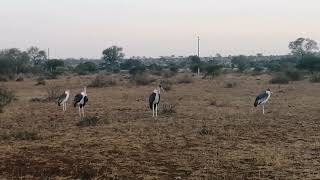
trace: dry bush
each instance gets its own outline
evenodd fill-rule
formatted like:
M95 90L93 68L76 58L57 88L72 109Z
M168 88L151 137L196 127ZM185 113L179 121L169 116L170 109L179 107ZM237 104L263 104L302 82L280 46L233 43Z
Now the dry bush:
M288 84L289 82L289 78L284 74L278 74L272 78L269 82L272 84Z
M237 83L235 82L228 82L227 84L226 82L225 88L233 88L237 86Z
M48 88L47 91L47 100L50 101L54 101L58 99L64 92L65 91L62 87L58 86L53 86L55 87Z
M163 73L163 77L165 78L169 78L174 76L178 73L171 71L165 70Z
M18 131L11 133L1 134L0 137L1 140L13 140L11 139L18 140L36 140L40 139L40 137L37 132L36 132L32 130L18 130Z
M24 81L24 78L21 76L16 79L17 82L21 82Z
M185 75L179 78L178 77L177 83L182 83L180 84L184 83L187 84L188 83L192 83L193 81L192 77L189 75L185 74Z
M173 83L169 80L162 80L160 83L164 90L167 91L171 90L172 89L172 85Z
M15 96L13 92L3 87L0 87L0 113L3 112L3 108L14 100Z
M176 108L176 104L163 104L162 113L165 114L173 114L177 112Z
M293 69L289 69L291 70L287 70L285 73L285 74L289 79L291 81L298 81L303 79L303 75L301 71Z
M226 107L227 105L227 104L219 100L213 99L212 98L209 102L210 107L211 106L220 107Z
M85 117L79 121L76 125L81 127L94 126L98 123L99 119L98 117Z
M130 81L135 83L137 85L148 85L155 81L155 79L150 77L148 74L144 73L142 74L138 74L131 76L131 77Z
M99 87L97 88L105 87L109 87L113 86L117 84L116 80L112 77L107 76L102 74L98 74L100 75L97 75L93 81L89 84L89 87Z
M42 85L46 85L46 82L44 78L43 77L39 77L36 81L37 81L35 85L37 86Z
M4 76L1 75L0 78L0 82L7 82L8 80L8 78Z
M31 102L47 102L48 100L49 99L38 97L33 97L35 98L31 98L30 101Z
M316 73L318 74L313 74L310 78L310 82L315 83L320 83L320 73Z
M199 131L199 134L202 135L212 135L213 134L212 130L211 130L206 126L204 124L204 127L203 125Z

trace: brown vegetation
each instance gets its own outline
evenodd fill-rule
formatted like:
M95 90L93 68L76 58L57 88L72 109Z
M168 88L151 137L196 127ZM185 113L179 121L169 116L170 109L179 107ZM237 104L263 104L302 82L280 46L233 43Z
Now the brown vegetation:
M154 84L143 86L131 86L127 79L123 79L123 84L106 88L87 88L89 100L85 110L87 117L95 117L98 121L90 120L89 126L76 126L80 121L78 110L69 105L66 113L61 113L61 108L52 102L30 103L31 97L46 96L47 88L58 86L65 87L76 93L85 85L90 83L96 77L86 76L48 80L46 86L34 86L34 81L27 78L22 82L12 81L3 83L9 88L16 90L17 100L12 102L0 116L0 179L167 179L320 179L320 137L319 133L320 97L317 93L320 87L318 83L313 84L306 80L283 85L269 84L271 77L267 75L255 76L222 75L214 79L198 79L188 84L176 84L173 90L161 95L158 117L152 119L152 113L148 107L148 97L154 88ZM265 88L270 88L274 93L266 107L266 114L262 116L261 107L253 108L253 102L257 94ZM164 104L177 104L174 114L163 114L162 109ZM236 82L237 86L225 89L225 82Z

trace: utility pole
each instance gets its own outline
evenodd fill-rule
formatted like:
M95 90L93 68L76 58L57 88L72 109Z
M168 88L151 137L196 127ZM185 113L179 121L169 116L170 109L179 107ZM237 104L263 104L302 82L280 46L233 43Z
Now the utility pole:
M198 49L198 56L199 60L198 69L198 76L200 76L200 60L201 62L200 57L200 38L198 35L197 37L198 47L197 45Z
M47 56L47 60L50 60L50 49L48 47Z

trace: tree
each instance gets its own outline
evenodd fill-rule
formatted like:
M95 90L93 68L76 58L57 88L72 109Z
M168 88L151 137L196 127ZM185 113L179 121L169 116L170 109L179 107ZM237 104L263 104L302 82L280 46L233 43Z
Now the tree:
M27 48L27 53L29 56L29 57L33 64L35 66L43 64L43 61L44 63L47 58L46 53L46 52L42 50L38 50L40 49L34 46L31 46L28 50Z
M80 75L85 75L91 73L97 72L98 70L98 68L96 64L92 62L83 62L85 63L80 63L80 64L76 66L75 71Z
M246 57L248 56L241 55L240 56L236 56L232 58L231 62L238 67L238 71L240 72L244 72L246 69L250 67L250 62L248 58Z
M193 72L198 72L199 68L200 70L201 63L200 58L198 56L194 55L190 56L189 55L190 66L190 70Z
M29 64L29 59L28 55L24 50L23 52L16 48L13 48L9 49L5 49L0 51L0 58L2 62L0 63L2 64L0 67L2 69L8 69L5 71L9 72L10 70L10 74L26 72L28 68ZM4 65L4 61L8 61L5 63Z
M123 51L123 49L122 47L112 46L102 51L103 57L101 58L105 61L103 65L105 69L106 68L110 67L113 72L115 68L118 64L120 60L122 60L125 55L122 51Z
M57 68L58 67L64 67L64 62L63 60L53 59L52 60L48 60L45 64L46 70L48 70L50 72L54 72Z
M299 38L289 43L289 49L290 49L292 54L300 58L301 61L303 61L304 56L308 54L312 54L315 51L319 49L316 41L313 40L309 38Z

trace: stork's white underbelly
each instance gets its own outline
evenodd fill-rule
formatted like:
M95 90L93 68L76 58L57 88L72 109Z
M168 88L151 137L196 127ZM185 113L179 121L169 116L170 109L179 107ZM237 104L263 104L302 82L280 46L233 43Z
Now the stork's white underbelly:
M155 97L155 101L154 99L153 104L155 104L159 103L159 97L158 93Z

